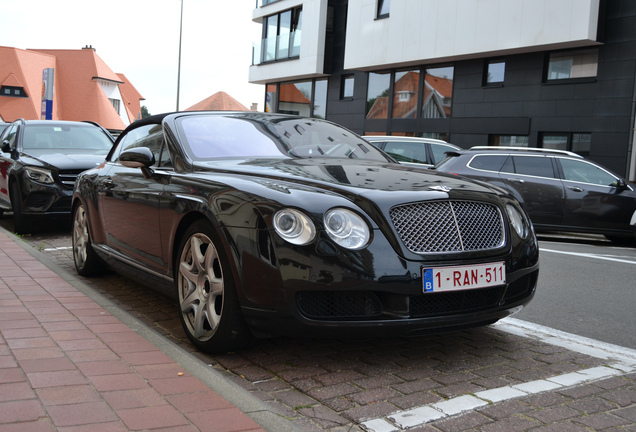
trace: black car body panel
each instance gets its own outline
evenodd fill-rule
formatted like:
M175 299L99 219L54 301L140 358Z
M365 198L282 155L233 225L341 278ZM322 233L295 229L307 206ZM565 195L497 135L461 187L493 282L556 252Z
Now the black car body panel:
M83 122L17 120L8 126L0 137L2 145L0 156L0 211L10 210L14 212L14 217L17 232L22 233L29 230L28 220L35 216L69 216L71 209L71 200L74 183L78 173L101 164L112 147L114 139L105 129L95 123Z
M565 231L603 234L611 238L624 236L633 238L636 233L636 186L597 164L572 153L526 149L491 149L477 148L452 154L436 168L439 172L452 173L507 188L524 205L537 231Z
M92 248L110 266L142 281L157 283L169 291L179 273L178 248L186 228L202 218L213 227L222 243L222 253L227 257L243 315L254 335L265 336L285 334L307 335L335 335L409 332L490 323L509 315L524 306L534 295L538 273L538 248L531 226L523 239L509 226L506 205L522 209L512 195L489 186L394 163L392 159L343 128L315 119L257 113L228 113L198 112L156 116L123 132L105 164L81 174L75 186L74 205L85 207ZM365 158L327 157L325 149L342 149L328 140L320 149L310 145L290 149L284 154L263 156L246 149L246 156L198 157L189 150L183 129L184 119L193 118L203 123L217 117L238 125L248 122L263 135L276 142L284 127L309 129L328 126L336 143L336 133L346 135L346 141ZM423 212L428 202L444 206L474 202L499 215L500 237L489 246L472 250L464 244L460 248L429 252L415 252L404 242L405 228L396 228L394 210L408 204L422 205ZM437 293L423 293L422 271L426 268L473 265L505 262L507 283L493 287ZM362 218L369 227L369 240L365 247L353 250L336 244L324 229L323 217L328 209L345 209ZM315 239L307 244L293 244L281 237L272 223L279 209L293 209L305 214L317 228ZM147 148L142 144L149 144L155 163L150 167L138 167L146 157L122 152L124 146ZM473 237L481 239L480 222L464 222L476 228ZM210 141L234 130L206 134ZM432 215L430 223L437 227L439 216ZM126 154L126 163L116 160ZM445 219L453 229L457 223Z

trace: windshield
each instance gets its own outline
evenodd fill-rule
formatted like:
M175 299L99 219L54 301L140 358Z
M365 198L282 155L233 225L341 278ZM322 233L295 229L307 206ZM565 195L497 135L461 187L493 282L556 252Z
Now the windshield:
M24 136L22 142L22 146L23 150L30 154L39 155L58 153L71 154L88 154L107 155L113 144L111 140L102 130L95 126L88 124L58 124L28 125L24 130Z
M317 119L295 117L241 116L198 115L182 117L179 121L179 128L185 138L186 150L196 160L206 160L220 158L282 158L336 158L369 159L379 161L388 161L387 157L380 151L350 131L334 124Z

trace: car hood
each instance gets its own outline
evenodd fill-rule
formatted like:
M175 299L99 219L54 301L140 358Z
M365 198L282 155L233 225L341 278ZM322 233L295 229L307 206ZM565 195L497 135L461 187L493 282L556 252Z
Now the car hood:
M440 193L455 195L479 193L493 195L505 195L500 189L491 187L486 184L460 178L454 175L441 173L411 166L363 160L339 159L313 159L258 159L246 161L217 161L197 164L195 170L204 175L205 170L213 170L217 176L219 170L228 174L234 174L286 181L327 190L344 195L369 196L377 197L383 195L417 195L417 199L440 198Z
M98 165L104 162L105 158L105 155L86 154L70 154L54 153L35 156L23 153L20 158L21 162L26 165L43 167L51 169L56 168L59 170L84 170L96 167Z

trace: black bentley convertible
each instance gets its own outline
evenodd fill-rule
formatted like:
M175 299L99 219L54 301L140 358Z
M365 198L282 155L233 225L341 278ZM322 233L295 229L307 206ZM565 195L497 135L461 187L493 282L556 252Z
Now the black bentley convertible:
M206 352L222 352L243 347L253 335L263 337L277 335L326 336L412 334L490 324L519 310L533 297L538 277L538 246L531 223L516 199L501 189L395 163L393 159L348 130L324 120L253 112L187 112L154 116L131 125L120 136L103 164L80 175L76 183L73 202L73 244L75 264L80 275L95 275L105 266L155 287L170 290L178 301L182 324L193 345Z

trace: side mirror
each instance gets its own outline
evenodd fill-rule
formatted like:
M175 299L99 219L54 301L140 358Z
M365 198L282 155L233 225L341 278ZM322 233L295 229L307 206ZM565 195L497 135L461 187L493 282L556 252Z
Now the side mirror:
M1 151L7 153L11 152L11 149L10 144L8 140L4 140L0 149L3 150Z
M155 159L154 155L149 148L145 147L139 147L137 148L133 148L126 150L119 155L118 161L123 165L130 168L149 168L155 164Z
M620 191L625 190L628 188L626 183L624 180L620 179L618 179L616 183L616 189Z

